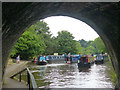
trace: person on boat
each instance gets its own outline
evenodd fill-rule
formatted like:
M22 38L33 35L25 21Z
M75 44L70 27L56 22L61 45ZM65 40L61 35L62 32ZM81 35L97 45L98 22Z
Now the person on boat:
M81 59L81 54L79 52L79 57L78 58L80 63Z
M94 54L91 54L91 56L94 56Z
M65 52L64 56L64 60L66 61L67 64L67 56Z
M41 55L40 56L39 61L44 61L45 59L45 57Z
M71 57L71 54L69 52L67 58L67 63L70 64L71 63L71 59L70 61Z
M68 60L70 60L71 53L68 53Z

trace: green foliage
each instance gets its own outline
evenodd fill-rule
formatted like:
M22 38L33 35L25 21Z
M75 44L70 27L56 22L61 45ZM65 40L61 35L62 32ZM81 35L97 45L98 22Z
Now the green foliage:
M56 38L52 37L53 38L49 38L45 40L46 45L47 47L44 53L46 55L51 55L56 52L58 52L58 43Z
M47 23L46 23L41 20L41 21L36 22L33 26L33 27L38 34L44 34L45 35L47 33L51 33L47 30L49 30L49 27L47 25Z
M12 49L11 57L18 55L20 55L21 59L28 59L40 54L43 54L45 52L46 46L45 41L44 43L44 38L43 33L39 33L39 32L35 30L39 30L40 32L39 27L39 25L37 28L36 24L39 24L43 22L38 22L33 25L29 27L31 28L29 28L24 32L15 45L13 51ZM46 31L43 32L45 32L48 30L45 28ZM40 27L42 27L41 25Z
M87 46L87 41L86 41L83 39L79 40L79 41L81 45L81 46L86 48Z
M15 49L16 44L11 52L10 56L13 57L16 55L17 51L16 47Z
M67 53L68 55L69 51L71 54L77 54L79 53L88 55L91 54L99 53L104 52L105 54L106 50L105 46L104 44L100 38L100 37L97 38L93 41L86 41L83 39L78 41L74 40L74 39L73 35L69 32L64 30L60 32L58 32L58 36L56 37L52 37L52 35L49 30L49 28L46 23L42 21L39 21L29 27L22 35L17 42L14 47L11 53L11 57L17 57L15 56L20 55L21 59L29 59L37 56L38 55L42 54L47 55L52 55L53 53L57 53L62 54Z
M38 34L39 34L41 39L44 40L45 46L46 44L46 49L43 50L45 51L41 54L47 55L54 54L52 53L56 52L57 48L57 44L54 38L51 37L51 32L50 34L49 28L45 22L42 21L38 22L35 24L34 25L33 29L34 27L37 33Z
M95 48L92 46L88 46L86 49L86 54L90 55L95 53L94 50L95 52Z
M99 36L98 39L97 37L94 41L94 44L96 47L98 53L102 53L103 51L103 53L107 52L107 50L103 42Z
M117 79L117 75L114 70L112 63L112 62L109 55L108 54L109 62L105 63L107 67L106 72L108 76L108 78L109 76L114 86L116 85Z
M82 54L90 55L91 54L100 53L104 52L103 53L107 52L107 50L103 42L100 38L99 36L98 38L97 38L93 41L85 41L84 39L80 40L79 41L81 45L81 48Z
M74 42L76 43L76 48L77 52L75 53L82 53L82 49L81 45L78 41Z
M58 48L59 54L70 53L68 52L72 53L76 53L77 49L76 51L76 45L74 39L73 41L74 38L70 32L66 31L62 30L64 31L58 32L57 41L58 39L59 48L58 46L59 50Z

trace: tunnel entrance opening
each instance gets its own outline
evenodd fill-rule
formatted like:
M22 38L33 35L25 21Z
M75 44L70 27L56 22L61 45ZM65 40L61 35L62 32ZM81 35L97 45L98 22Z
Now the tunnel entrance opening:
M32 45L30 41L34 41L36 39L34 35L35 34L40 34L39 40L36 41L41 42L43 38L40 39L40 37L44 37L44 39L48 39L50 42L48 43L46 43L47 49L47 52L43 53L43 51L40 52L35 55L36 56L42 54L46 55L50 55L56 52L59 54L60 53L61 55L67 53L68 55L69 51L72 55L82 53L80 54L85 55L98 54L96 53L102 54L106 52L107 52L104 45L103 44L102 40L96 34L96 40L93 40L87 41L82 38L82 40L78 39L78 40L73 39L74 43L80 43L74 47L78 47L77 50L79 51L75 51L75 49L71 50L71 51L67 48L68 46L70 50L71 49L73 48L73 46L69 47L69 45L65 44L66 43L70 41L59 41L62 42L66 45L59 44L55 43L57 42L52 42L52 44L49 43L52 41L48 38L54 39L53 40L62 38L63 40L71 38L71 36L67 37L63 37L71 34L72 36L73 34L74 33L64 29L60 29L64 31L59 31L58 36L55 37L51 36L50 29L51 31L51 27L45 23L43 22L48 20L44 19L43 19L34 24L27 29L27 32L23 33L22 35L17 42L17 44L12 52L14 58L16 58L16 56L20 55L21 59L25 59L26 53L30 54L29 56L33 57L32 55L34 51L38 51L34 48L41 49L39 48L45 49L45 47L44 46L38 47L33 47L35 50L33 50L32 53L26 51L27 46L25 45L28 45L28 48L32 49L30 45ZM74 76L73 78L77 84L76 86L75 82L73 86L72 85L73 84L72 82L74 82L69 79L69 80L71 83L71 85L69 84L69 88L71 86L71 88L75 87L84 88L97 88L100 83L102 85L98 87L101 88L111 88L115 87L111 85L105 73L108 66L111 69L111 66L109 66L110 63L106 65L91 65L93 66L89 69L90 68L77 68L76 64L70 65L72 66L65 65L66 68L64 69L62 65L62 68L56 65L54 66L57 68L62 72L55 72L59 70L53 68L53 67L50 68L51 65L48 65L47 69L49 70L43 72L39 72L33 71L33 73L37 81L38 87L42 87L38 84L42 82L38 81L39 78L43 79L44 86L45 85L46 85L43 78L44 76L44 74L47 79L50 79L52 76L50 78L46 76L50 76L51 73L55 75L54 76L51 80L54 82L52 86L50 86L50 88L55 88L60 87L59 84L62 82L57 83L58 85L59 86L55 87L53 86L57 84L55 84L54 79L56 78L55 73L57 75L58 82L59 80L66 83L65 81L68 80L64 78L66 78L73 77L71 76L72 74ZM90 39L90 37L91 36L96 33L91 31L91 32L88 31L90 30L94 30L89 27L84 23L74 21L75 19L69 17L63 16L55 16L51 19L53 24L53 28L54 27L58 29L59 28L54 24L58 22L59 22L63 23L62 24L61 26L60 23L56 25L59 25L64 28L64 27L67 26L68 27L72 25L73 26L68 29L70 29L73 27L74 27L72 31L77 32L77 36L79 31L80 32L83 34L82 30L85 31L86 29L85 36ZM52 49L55 49L56 46L55 45L61 46L62 45L62 48L61 47L62 52L58 50L55 51ZM62 73L65 72L69 73L66 75L69 77L63 77L65 76L64 73ZM62 76L65 80L64 81L58 77L61 77L62 74L63 76ZM79 80L87 84L84 85L83 83L79 83L78 84ZM56 44L54 45L53 46L53 47L49 47L54 43ZM48 75L45 75L44 72L52 72L50 73L45 73ZM69 72L65 71L65 70L67 67ZM72 19L72 21L73 23L72 24L69 19ZM63 20L64 21L58 21L62 19L60 18L63 18ZM39 67L43 69L47 67ZM66 32L70 32L70 33L63 34ZM69 75L70 72L74 72L70 75ZM101 79L105 82L100 82L102 81L99 79ZM57 17L58 18L60 19L56 21ZM54 51L53 52L51 53L50 54L51 51L50 50ZM108 74L112 74L114 72L112 72ZM108 85L103 83L107 83L108 81ZM56 22L54 21L54 17L55 18ZM65 18L70 18L66 20L65 19ZM74 28L77 26L79 26L80 27ZM67 87L67 84L66 86L62 86L63 87ZM81 31L81 27L84 27L82 29ZM17 52L17 49L21 49L19 50ZM86 78L85 80L81 78ZM77 24L78 25L73 25L75 24L74 23ZM80 24L83 24L83 25L80 26ZM52 17L48 17L48 19L50 18ZM66 21L69 23L65 23ZM84 24L85 24L87 26L84 26ZM35 43L33 44L37 44L39 43ZM106 50L101 50L103 49L105 49ZM91 83L92 80L92 84L89 84ZM54 32L54 31L52 32L53 34ZM61 36L61 37L59 36L60 34ZM76 35L73 36L76 37ZM82 36L78 37L80 38ZM64 50L65 48L67 50ZM37 69L36 69L37 71L39 70ZM54 72L51 71L55 70L54 71ZM83 76L84 74L85 76L85 77ZM77 78L74 78L75 76ZM67 25L66 25L65 24L69 24ZM65 26L63 26L62 25L65 25ZM43 34L47 34L45 35ZM50 38L49 36L50 34ZM89 36L87 35L91 35ZM63 47L64 49L62 49ZM99 51L98 49L99 47ZM53 63L52 65L54 65ZM109 72L110 70L109 71L106 72ZM87 82L91 82L89 83ZM92 35L91 33L92 32ZM47 35L48 34L48 37ZM33 36L30 36L31 35ZM84 38L84 35L83 36ZM21 45L22 44L24 45ZM100 45L97 45L98 44ZM101 49L100 48L101 46ZM23 52L20 52L21 51ZM73 51L75 52L72 52ZM113 71L113 68L112 69ZM74 74L75 73L77 74ZM41 75L38 75L39 74ZM96 78L93 78L94 77Z
M116 2L116 3L92 3L64 3L66 2L60 3L54 2L52 3L3 3L2 6L3 10L2 11L3 16L2 19L3 20L2 23L2 46L2 64L3 62L2 69L2 76L3 76L10 53L13 46L17 40L26 29L26 27L28 27L35 22L40 19L42 19L46 17L53 16L63 15L68 16L75 18L76 18L85 22L93 28L95 29L98 34L99 34L106 46L110 55L112 62L112 64L114 68L117 75L118 80L117 82L116 89L120 90L120 86L119 73L120 73L119 68L120 68L119 63L120 65L119 59L120 59L119 55L120 51L118 49L120 48L119 43L120 39L119 36L120 31L119 30L119 17L120 11L119 13L120 6L119 8L119 3Z

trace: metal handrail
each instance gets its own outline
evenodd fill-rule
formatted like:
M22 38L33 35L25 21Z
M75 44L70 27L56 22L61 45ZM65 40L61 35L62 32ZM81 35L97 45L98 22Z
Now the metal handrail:
M29 69L28 67L27 70L28 82L29 88L31 88L30 85L30 80L31 78L32 86L33 90L36 90L38 88L33 75Z
M21 81L21 73L27 70L27 83L29 86L29 90L32 90L30 89L34 90L38 90L38 88L33 75L29 69L28 67L24 69L9 77L12 78L16 76L16 75L20 74L19 79L20 83ZM31 83L30 81L31 79ZM32 88L31 86L32 84Z

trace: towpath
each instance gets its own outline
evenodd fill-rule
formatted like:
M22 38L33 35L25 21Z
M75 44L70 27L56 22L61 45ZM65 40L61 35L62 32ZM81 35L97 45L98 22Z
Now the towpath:
M12 79L9 77L11 73L11 72L16 71L14 70L20 67L24 64L28 62L22 61L18 64L14 63L15 64L8 64L6 69L5 76L5 85L4 83L3 88L28 88L28 87L25 83L17 81L17 80Z

